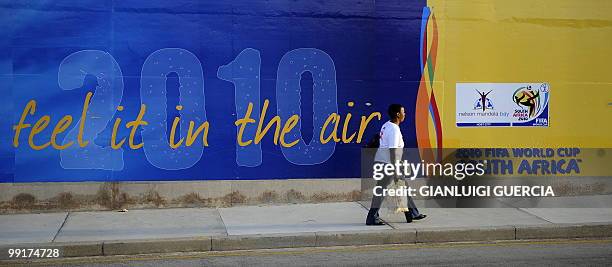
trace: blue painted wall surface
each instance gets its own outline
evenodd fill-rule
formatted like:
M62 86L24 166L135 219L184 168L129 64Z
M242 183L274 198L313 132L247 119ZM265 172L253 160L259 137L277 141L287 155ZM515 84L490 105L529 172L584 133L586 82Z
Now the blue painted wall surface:
M302 90L295 94L277 94L277 74L291 70L288 64L278 67L284 55L299 48L316 48L296 55L301 56L316 50L326 53L333 62L335 73L337 111L344 118L349 111L353 116L349 129L356 132L360 116L377 111L383 113L383 120L372 122L363 137L368 138L386 121L386 108L391 102L404 104L408 117L402 128L407 148L416 146L413 118L414 106L420 73L418 56L421 16L425 1L248 1L244 0L218 1L177 0L173 1L4 1L0 3L0 85L0 182L109 181L241 179L359 177L360 144L336 144L330 157L308 161L308 153L319 153L305 151L303 164L288 159L292 151L282 151L280 146L273 144L271 132L262 141L260 162L250 158L240 164L236 157L236 106L245 95L236 95L231 78L218 78L219 67L230 64L243 50L260 52L259 107L269 98L268 118L276 114L279 101L294 108L300 102L301 124L293 131L300 131L303 139L318 140L317 119L317 96L333 98L331 94L314 93L330 79L317 80L317 72L301 73L297 82ZM104 169L87 167L76 168L67 161L60 164L60 151L51 148L35 151L28 146L28 129L22 132L18 148L13 147L13 127L18 121L27 102L32 99L37 101L36 113L25 120L32 125L43 115L51 115L50 126L34 140L40 144L49 140L52 127L65 115L73 115L73 125L78 121L86 93L101 83L94 76L83 74L77 86L62 88L59 79L75 79L75 73L60 74L60 63L70 55L83 50L97 50L109 53L120 68L121 77L112 79L113 87L122 79L123 87L121 94L112 93L108 99L121 104L126 109L114 113L110 121L92 142L98 146L108 146L114 119L120 116L124 122L136 118L141 103L147 103L149 107L144 119L157 122L151 109L162 110L166 104L168 129L175 115L188 116L173 109L178 103L188 106L198 102L206 112L198 119L210 122L209 146L202 149L201 157L190 167L160 168L150 162L144 150L124 148L120 154L107 154L121 165ZM166 94L154 96L147 94L142 75L147 67L161 68L145 64L148 57L164 48L179 48L196 57L202 67L204 94L196 91L193 98L178 86L195 78L179 79L180 73L170 72L162 79L152 79ZM309 66L329 64L323 56L309 60ZM123 126L117 137L127 137L130 131ZM104 69L119 73L107 60ZM187 56L180 62L196 69ZM253 67L257 57L245 61ZM109 103L107 112L114 112L116 108ZM138 131L135 138L140 143L142 131ZM356 102L354 108L347 105L348 101ZM301 149L307 149L306 143L301 141ZM155 154L164 163L163 154ZM88 62L82 60L71 68ZM313 146L312 151L322 147Z

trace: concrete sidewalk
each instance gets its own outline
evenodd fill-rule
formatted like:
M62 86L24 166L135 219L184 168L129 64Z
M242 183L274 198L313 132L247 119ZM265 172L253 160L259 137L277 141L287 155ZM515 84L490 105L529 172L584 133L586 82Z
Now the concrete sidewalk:
M62 256L93 256L194 251L256 249L348 245L366 245L400 243L474 241L566 238L595 238L612 237L612 209L524 209L508 208L454 209L433 208L421 210L429 216L424 220L405 224L403 216L381 211L389 225L379 226L368 226L364 224L367 209L355 201L336 203L279 205L275 206L247 206L215 209L199 208L132 210L127 212L107 211L4 215L0 215L0 259L7 259L7 249L12 248L60 248Z

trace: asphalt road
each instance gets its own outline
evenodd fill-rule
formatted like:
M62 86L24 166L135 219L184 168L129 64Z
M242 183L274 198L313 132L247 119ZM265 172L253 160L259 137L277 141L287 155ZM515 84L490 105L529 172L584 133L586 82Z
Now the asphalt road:
M37 262L28 262L28 266L44 265L63 266L247 266L374 266L438 265L446 266L454 265L539 266L543 265L566 266L584 265L593 266L608 266L612 264L612 239L605 240L569 240L492 243L472 243L399 245L317 248L220 252L182 253L150 255L101 257L57 259L53 261Z

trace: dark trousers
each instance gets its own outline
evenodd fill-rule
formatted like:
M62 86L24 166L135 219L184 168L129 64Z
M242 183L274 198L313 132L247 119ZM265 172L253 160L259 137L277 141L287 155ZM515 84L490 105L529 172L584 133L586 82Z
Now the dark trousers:
M373 195L370 211L377 211L381 207L384 197L385 196L379 196ZM407 205L411 213L412 217L416 217L420 215L420 214L414 202L411 197L408 194L407 199ZM381 186L382 189L386 189L390 184L393 181L394 177L392 176L385 176L380 180L378 180L376 186Z

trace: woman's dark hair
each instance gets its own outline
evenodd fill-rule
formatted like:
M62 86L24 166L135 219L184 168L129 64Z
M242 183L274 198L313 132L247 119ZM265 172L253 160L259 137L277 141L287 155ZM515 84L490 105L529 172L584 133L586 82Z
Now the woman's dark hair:
M391 104L388 109L388 114L391 119L393 119L397 118L397 113L400 113L403 106L400 104Z

